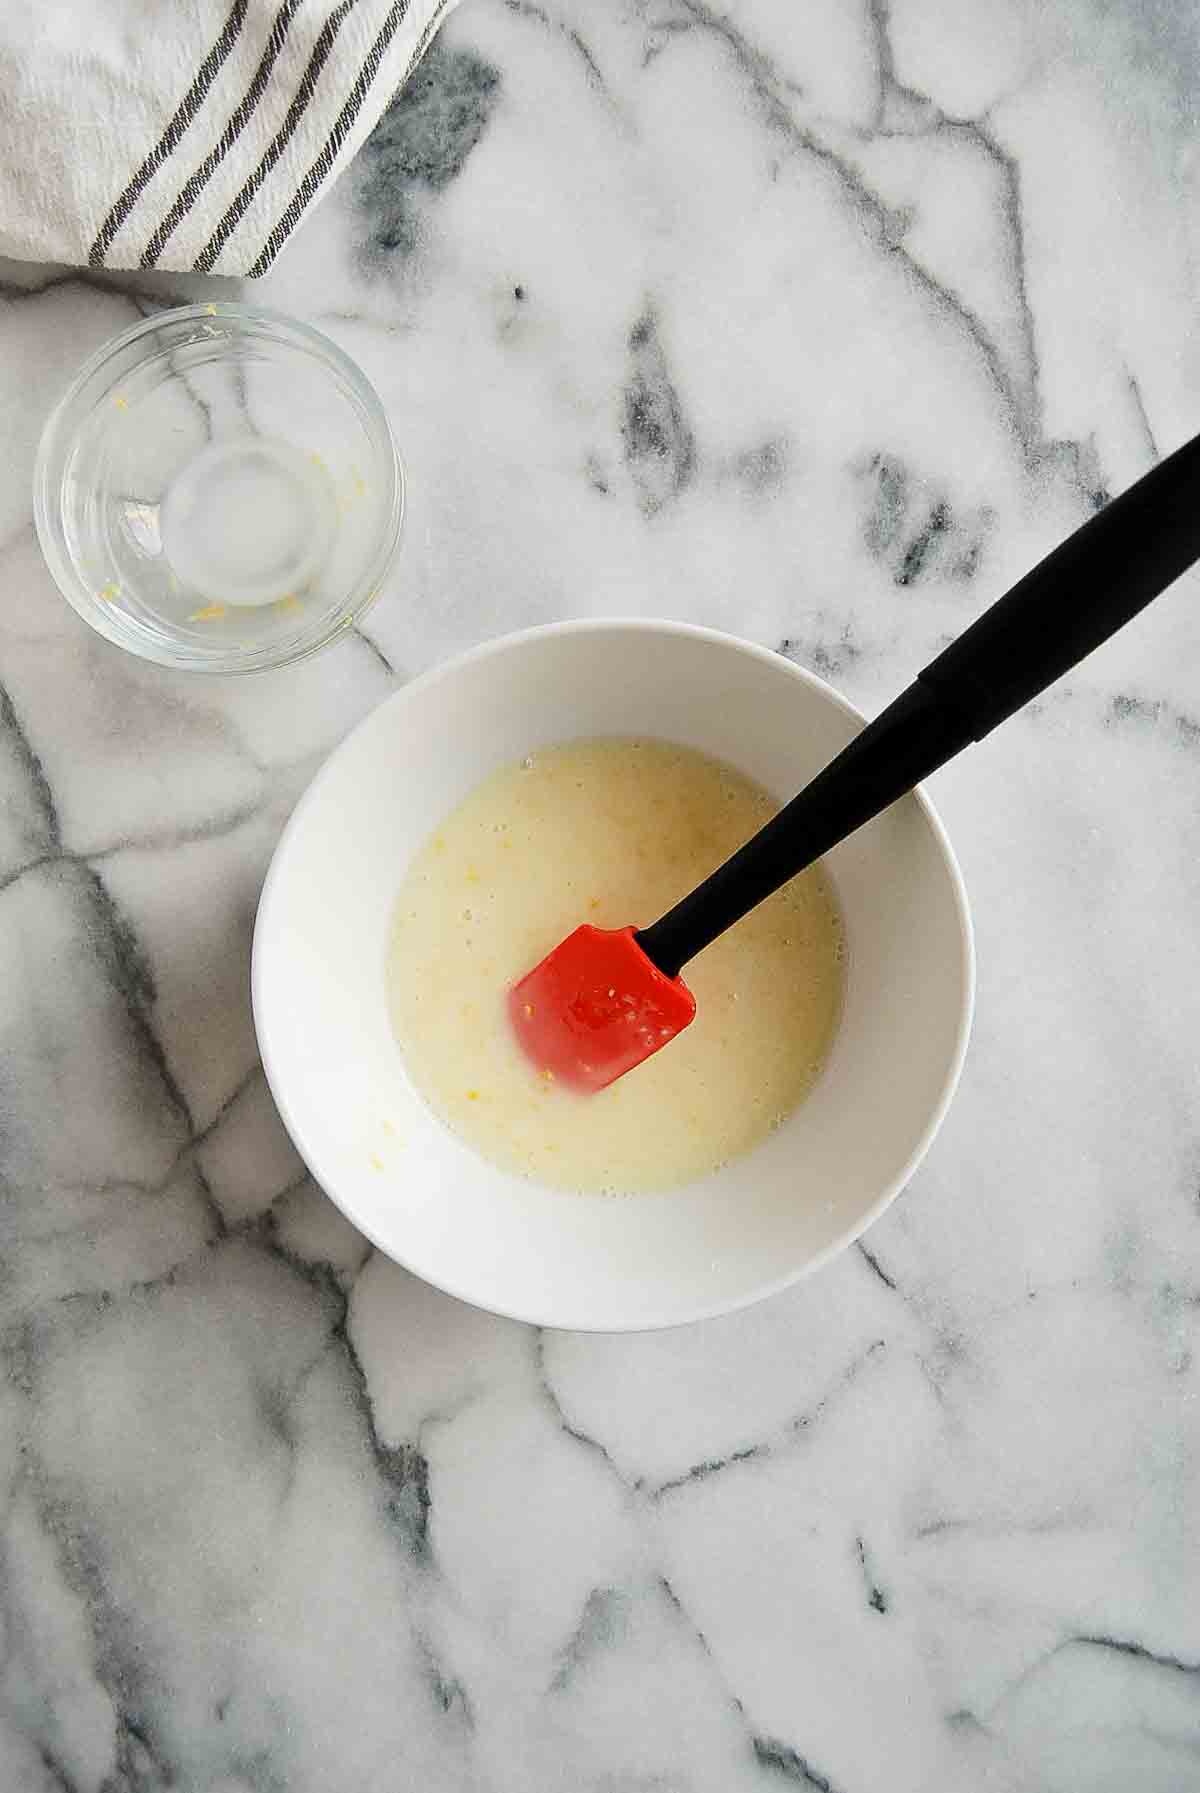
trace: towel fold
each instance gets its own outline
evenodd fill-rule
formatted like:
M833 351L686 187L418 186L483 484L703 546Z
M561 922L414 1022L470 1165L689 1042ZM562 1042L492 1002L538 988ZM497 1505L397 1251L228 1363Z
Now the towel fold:
M14 258L116 268L157 268L254 277L265 273L292 231L346 165L418 62L452 0L147 0L4 0L0 7L0 254Z

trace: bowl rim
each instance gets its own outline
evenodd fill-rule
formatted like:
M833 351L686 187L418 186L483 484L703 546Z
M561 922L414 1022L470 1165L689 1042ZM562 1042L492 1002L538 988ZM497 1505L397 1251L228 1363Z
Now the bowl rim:
M288 846L342 755L382 709L454 679L464 668L555 636L626 632L647 633L706 641L744 654L793 675L862 727L867 721L862 712L824 679L774 650L721 630L664 617L572 618L488 638L417 676L373 708L322 762L288 817L274 849L257 905L251 953L251 1002L256 1037L267 1085L289 1136L317 1185L377 1251L441 1293L499 1317L553 1330L603 1334L655 1332L735 1313L783 1292L813 1274L861 1238L911 1180L938 1133L958 1087L971 1033L976 999L976 960L974 930L963 875L945 826L922 785L913 790L948 874L959 934L959 968L963 994L955 1042L936 1102L908 1159L862 1216L810 1259L735 1296L663 1318L621 1324L573 1321L554 1313L551 1301L543 1311L519 1310L456 1286L452 1278L434 1278L384 1243L375 1228L321 1174L318 1151L311 1153L304 1142L305 1128L277 1078L266 1013L263 964L265 939L283 876Z
M211 300L162 309L106 340L82 363L50 411L40 433L33 471L33 504L35 528L42 554L55 585L79 616L102 638L150 663L200 675L241 676L292 666L310 657L347 632L377 601L398 547L407 506L407 477L387 412L376 388L356 361L318 327L276 309L229 300ZM199 661L167 645L147 644L119 625L111 609L98 601L56 539L53 518L61 513L61 472L69 452L69 413L111 359L140 338L174 325L212 322L216 318L244 325L264 325L273 338L288 337L346 379L380 431L385 473L391 476L387 516L376 547L357 585L358 594L340 608L338 616L318 633L292 643L286 651L262 650Z

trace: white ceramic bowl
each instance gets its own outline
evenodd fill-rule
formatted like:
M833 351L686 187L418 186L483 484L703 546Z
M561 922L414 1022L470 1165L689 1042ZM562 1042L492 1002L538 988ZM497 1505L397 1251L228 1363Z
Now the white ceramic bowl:
M424 676L381 705L330 758L298 805L275 852L258 911L253 954L254 1015L266 1074L283 1120L314 1176L353 1223L386 1254L447 1292L490 1310L554 1327L605 1330L653 1328L725 1313L783 1288L852 1242L886 1207L922 1159L946 1111L962 1065L975 985L970 921L960 874L938 817L920 793L903 800L828 856L847 927L848 969L845 1012L824 1073L803 1106L756 1150L706 1179L668 1193L620 1199L562 1194L504 1174L451 1134L412 1089L390 1027L384 982L385 947L394 899L409 859L444 815L489 772L541 746L578 736L650 733L729 760L784 800L799 790L860 727L861 717L826 684L777 655L727 636L677 623L584 621L502 638Z

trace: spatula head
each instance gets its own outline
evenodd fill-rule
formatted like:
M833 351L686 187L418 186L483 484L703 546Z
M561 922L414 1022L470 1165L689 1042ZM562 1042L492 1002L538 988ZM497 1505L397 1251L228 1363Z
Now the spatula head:
M538 1072L586 1094L599 1091L661 1049L694 1019L696 1002L682 979L666 977L638 945L634 927L606 931L584 923L571 934L511 989L509 1011L521 1046Z

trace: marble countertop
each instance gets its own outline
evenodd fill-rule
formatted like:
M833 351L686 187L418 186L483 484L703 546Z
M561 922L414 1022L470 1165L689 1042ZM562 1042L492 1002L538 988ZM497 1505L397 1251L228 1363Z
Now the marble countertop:
M0 493L0 1340L0 1788L18 1793L772 1793L1183 1793L1200 1785L1200 804L1200 589L1191 577L1066 682L935 781L974 901L980 973L977 1027L959 1097L926 1166L864 1243L795 1291L730 1319L649 1337L546 1334L457 1306L371 1252L306 1177L272 1109L256 1059L246 981L255 898L282 819L329 747L404 678L487 634L572 614L667 613L731 629L794 656L873 711L1040 554L1200 424L1200 28L1189 0L754 0L586 6L579 0L468 0L444 29L421 75L255 295L318 323L362 363L387 400L412 491L402 559L362 632L300 669L242 682L191 681L139 664L91 636L49 585L33 533L28 487L39 425L79 359L142 312L210 287L7 266L0 305L3 484Z

